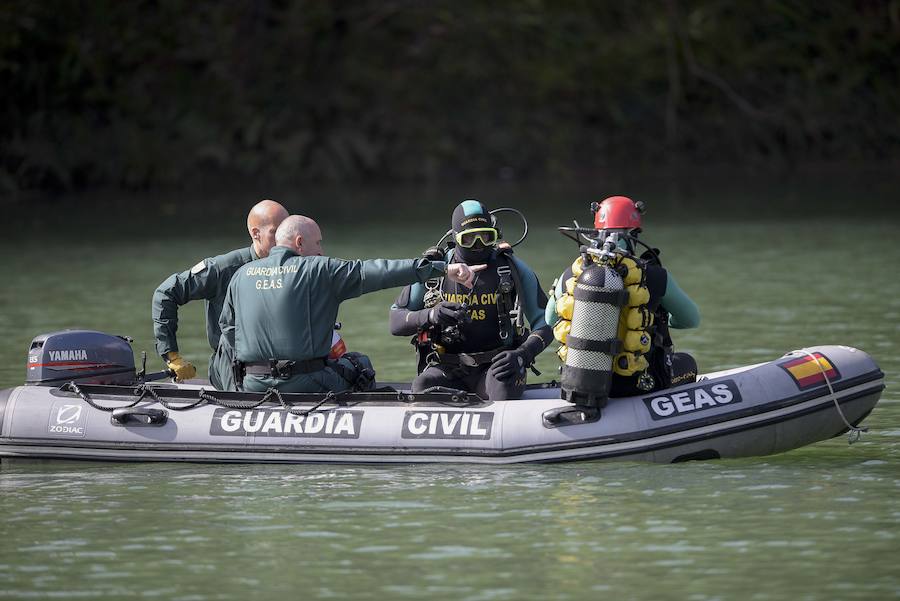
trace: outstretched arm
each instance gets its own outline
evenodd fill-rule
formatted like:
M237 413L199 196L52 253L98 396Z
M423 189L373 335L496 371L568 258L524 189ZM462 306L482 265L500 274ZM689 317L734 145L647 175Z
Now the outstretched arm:
M484 269L486 265L472 266L456 263L450 264L440 261L431 261L427 259L412 259L398 260L378 259L349 261L333 258L328 260L327 267L331 273L332 290L336 300L341 301L360 296L369 292L421 282L445 274L450 279L471 288L477 272Z

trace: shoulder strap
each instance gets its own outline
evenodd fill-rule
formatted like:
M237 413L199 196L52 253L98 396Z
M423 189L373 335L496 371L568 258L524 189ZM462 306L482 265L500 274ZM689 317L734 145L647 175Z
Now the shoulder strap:
M501 336L506 344L511 344L514 336L521 336L524 332L524 315L522 310L521 293L523 289L521 275L515 262L512 257L512 249L502 249L497 251L498 265L498 273L500 277L500 284L497 297L498 311L498 318L500 322L501 334L506 330L508 337Z

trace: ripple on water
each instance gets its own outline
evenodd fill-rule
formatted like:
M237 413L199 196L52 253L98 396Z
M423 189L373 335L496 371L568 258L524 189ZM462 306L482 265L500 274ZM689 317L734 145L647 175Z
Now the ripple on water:
M694 565L696 563L694 559L686 558L684 559L668 559L658 560L650 562L652 566L653 565L664 567L682 567Z
M46 572L50 570L50 566L41 564L35 565L28 565L18 566L15 571L26 573L33 573Z
M799 548L812 547L816 545L815 541L797 540L773 540L769 541L763 541L762 545L767 547L778 548L790 548L795 547Z
M725 541L719 542L720 546L727 547L741 548L745 548L750 546L754 543L752 541L744 540L736 540L734 541Z
M234 531L243 533L273 531L281 531L293 527L292 525L276 524L266 524L264 525L257 525L241 526L234 528Z
M370 546L360 547L352 550L353 552L360 553L378 553L395 551L399 550L399 546L389 545L374 545Z
M497 512L486 513L482 512L483 513L458 513L452 514L454 518L467 519L494 519L502 517L504 514Z
M70 590L48 591L44 590L40 591L26 590L2 590L4 598L15 599L59 599L82 598L96 599L104 596L102 591L84 591Z
M133 573L129 572L96 571L93 571L92 573L84 575L85 578L93 580L108 580L125 579L133 577Z
M739 487L739 490L748 491L778 490L793 488L791 485L783 484L762 484L758 485L745 486Z
M291 533L292 536L302 538L325 539L336 539L341 538L345 539L350 537L349 535L330 531L297 531Z
M36 545L20 548L19 551L24 552L54 552L65 551L88 545L88 541L83 539L63 539L61 540L52 541L41 545Z
M399 501L388 500L379 502L367 501L336 501L328 504L328 509L334 510L357 509L431 509L433 505L425 502L407 501Z
M73 555L80 558L95 559L107 559L112 560L117 558L117 554L112 551L75 551ZM171 549L174 550L174 547Z
M641 551L654 552L676 553L695 552L701 552L705 550L705 547L690 545L684 542L679 542L669 545L656 545L658 544L645 545L641 547Z
M432 560L439 560L459 558L492 558L499 559L511 557L511 554L500 549L487 547L453 546L439 546L432 547L428 552L413 554L407 556L411 559Z

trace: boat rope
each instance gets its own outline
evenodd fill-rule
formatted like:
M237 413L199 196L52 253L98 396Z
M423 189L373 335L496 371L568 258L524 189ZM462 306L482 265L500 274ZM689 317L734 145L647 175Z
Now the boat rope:
M284 399L277 388L270 387L258 401L227 401L218 398L206 390L201 388L198 397L201 400L187 407L193 407L204 401L211 404L216 404L230 409L249 410L255 409L273 398L278 401L281 406L289 412L295 415L306 415L318 409L324 404L337 398L337 395L332 391L327 392L324 397L309 409L298 410L296 407Z
M166 401L159 396L153 386L150 386L145 383L135 387L134 394L140 397L138 401L142 400L149 395L153 400L167 409L174 411L182 411L192 409L207 401L202 396L196 401L185 404L179 404Z
M321 400L308 409L296 410L296 406L290 404L283 399L279 390L275 388L269 388L266 394L272 394L289 413L296 415L306 416L310 413L317 410L324 404L337 398L337 395L332 391L328 391Z
M143 396L140 397L132 403L125 405L119 405L108 407L99 404L92 400L89 395L85 392L73 381L60 387L60 390L72 392L76 394L91 407L104 412L111 412L117 409L125 408L125 409L134 407L143 400Z
M167 388L144 383L130 387L109 387L101 386L101 388L116 388L120 392L111 392L107 390L91 391L107 395L126 396L126 390L137 398L132 402L106 407L93 400L88 392L77 385L73 380L59 387L59 391L75 393L92 408L106 412L111 412L117 409L128 409L136 406L143 401L150 400L172 411L186 411L207 404L220 406L231 409L248 411L255 409L268 402L276 401L286 410L295 415L306 415L317 410L326 411L336 409L343 404L339 402L345 393L351 396L350 391L337 392L329 391L316 401L298 401L315 403L310 407L305 409L298 408L297 402L286 400L278 389L270 388L256 400L229 400L220 398L214 394L220 391L200 388L195 399L166 399ZM455 406L477 404L483 402L479 397L461 390L448 389L425 391L426 392L441 392L443 398L434 401L442 404ZM406 404L420 402L423 395L389 388L372 391ZM385 402L385 397L371 399L352 399L353 403L375 402L380 403ZM334 407L322 408L326 403L335 403ZM547 384L530 386L546 388Z
M228 401L220 399L209 392L205 389L201 388L197 396L208 403L222 406L230 409L247 410L251 410L256 408L268 401L271 397L271 388L257 401Z
M786 354L788 355L799 354L803 354L812 358L818 368L824 379L837 412L847 428L848 432L848 444L852 444L860 440L862 433L868 432L868 427L861 428L853 425L848 421L840 406L835 392L826 370L823 366L818 357L807 349L799 349Z

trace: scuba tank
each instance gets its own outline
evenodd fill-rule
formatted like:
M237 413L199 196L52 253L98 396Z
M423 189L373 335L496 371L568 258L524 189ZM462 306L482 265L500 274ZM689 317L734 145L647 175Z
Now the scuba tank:
M584 250L582 257L583 270L574 283L572 294L574 300L571 311L571 324L564 341L567 348L561 379L561 398L577 405L602 408L608 400L613 370L613 358L621 351L622 343L618 337L618 329L622 307L627 303L628 294L621 276L606 261L613 255L611 249L615 247L615 240L608 240L604 245L604 251ZM595 254L599 255L597 261L592 260Z

